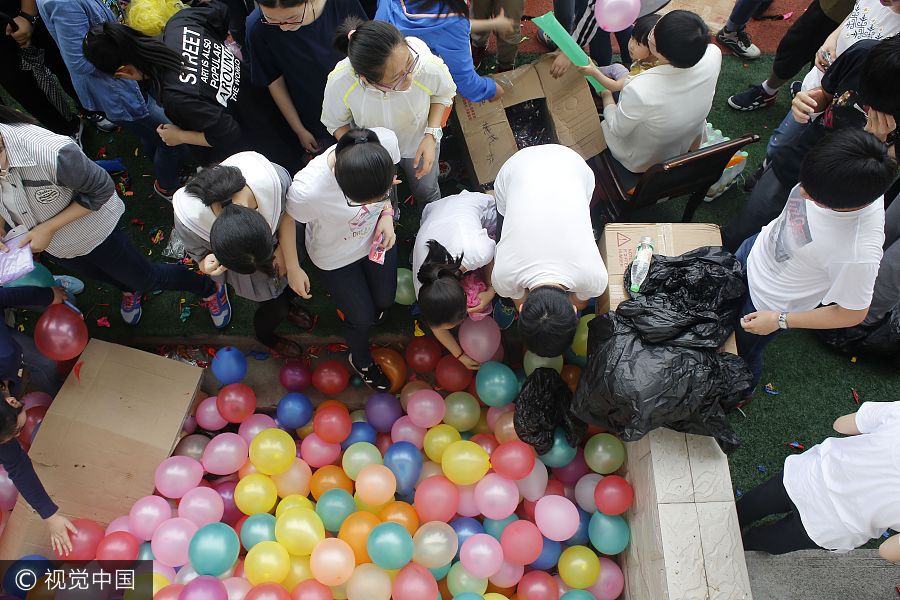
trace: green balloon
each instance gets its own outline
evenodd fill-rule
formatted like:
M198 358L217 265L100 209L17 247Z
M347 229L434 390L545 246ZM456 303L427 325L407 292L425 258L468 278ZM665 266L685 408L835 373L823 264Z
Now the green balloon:
M466 592L470 592L482 595L487 591L488 579L475 577L468 573L462 566L460 562L456 562L450 569L446 579L448 590L453 597Z
M333 533L338 532L345 519L357 510L356 504L352 495L343 489L335 488L325 492L321 496L316 504L315 511L321 519L326 530Z
M625 459L625 449L623 443L616 437L608 433L600 433L591 437L586 444L584 450L584 457L587 464L594 472L602 474L611 474L621 467Z
M445 411L443 419L444 423L449 425L458 431L463 432L469 431L477 425L481 415L480 407L477 399L467 392L462 391L451 394L445 398Z
M591 544L600 552L609 556L618 554L626 548L630 541L630 527L622 516L609 516L596 511L592 516L589 522L588 531Z
M554 432L553 444L551 448L547 453L537 456L547 467L556 468L561 468L567 466L575 457L577 453L577 449L569 445L566 439L565 431L561 428L557 427Z
M14 288L19 287L32 286L45 288L55 286L55 281L53 276L48 269L39 263L35 263L32 271L13 281L6 284L5 287Z
M211 523L199 529L192 538L189 545L189 558L191 565L199 575L218 576L232 567L238 558L240 547L240 543L237 535L231 527L223 523Z
M358 442L349 446L344 453L342 460L342 468L350 479L355 481L360 471L366 466L373 464L383 464L383 459L381 454L376 446L368 442Z
M410 269L402 268L397 268L397 286L395 298L395 303L403 305L411 305L415 303L416 299L413 281L413 275Z
M525 354L523 364L526 376L531 374L536 368L549 367L560 373L564 364L563 358L561 355L549 358L538 356L529 350Z
M378 525L370 532L367 542L367 551L373 563L385 570L393 570L400 569L407 565L412 559L414 551L414 545L412 537L403 525L393 522L386 522Z
M514 372L507 366L498 362L490 361L481 365L476 377L476 389L480 399L488 406L499 407L507 405L515 399L519 391L519 385Z
M257 544L264 541L276 541L275 531L276 517L267 513L258 513L248 517L242 525L240 532L240 540L244 547L248 551Z
M588 331L588 325L590 321L596 318L597 314L588 314L581 317L577 326L574 338L571 347L572 350L576 356L583 357L587 355Z

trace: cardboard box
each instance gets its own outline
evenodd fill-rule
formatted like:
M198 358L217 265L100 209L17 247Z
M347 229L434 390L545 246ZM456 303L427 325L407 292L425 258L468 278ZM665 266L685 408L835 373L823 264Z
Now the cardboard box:
M104 525L118 516L126 515L137 498L154 493L154 470L171 452L179 437L183 421L199 388L202 369L141 351L93 339L80 358L80 371L69 376L46 415L29 453L37 474L63 514L71 518L91 518ZM32 553L52 556L48 533L41 519L20 496L0 540L0 559L13 559Z
M493 77L505 88L505 96L498 102L485 101L476 103L460 98L456 100L455 109L468 150L473 169L480 185L493 182L501 167L518 149L505 109L526 101L545 98L553 131L553 139L577 152L586 160L606 149L599 116L586 80L574 67L558 80L549 75L553 57L545 55L535 62Z

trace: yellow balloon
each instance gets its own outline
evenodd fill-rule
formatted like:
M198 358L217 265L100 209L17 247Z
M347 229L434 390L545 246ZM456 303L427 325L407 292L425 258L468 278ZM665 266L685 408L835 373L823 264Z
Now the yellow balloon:
M317 544L325 539L325 529L320 517L312 509L295 507L285 511L276 520L275 533L276 539L290 554L298 556L309 556Z
M299 583L313 578L311 569L309 556L292 556L290 558L290 569L287 576L282 582L282 586L290 593Z
M291 566L290 556L287 550L279 543L270 541L262 541L253 546L246 556L244 563L244 574L253 586L269 582L280 583L288 576Z
M379 517L383 508L388 504L386 503L379 505L372 505L367 503L362 500L357 491L353 497L358 511L363 511L371 513Z
M474 442L461 440L452 443L445 449L441 461L442 470L449 480L458 485L472 485L481 480L490 468L489 456L483 448Z
M508 598L502 594L494 592L490 592L492 593L487 593L483 595L484 600L508 600Z
M277 500L277 489L275 483L267 476L260 473L252 473L239 481L234 492L234 500L237 508L247 515L259 513L269 513L274 507Z
M314 432L313 420L312 419L303 427L295 430L298 438L302 440L309 435Z
M426 431L424 439L424 449L429 459L437 463L441 462L444 451L454 442L461 440L461 435L456 429L446 424L440 424Z
M346 586L348 600L391 600L392 580L388 573L372 563L364 563L356 567Z
M330 586L331 591L333 600L348 600L347 588L346 584L342 584L337 586Z
M296 444L291 436L286 431L275 428L270 428L259 433L253 440L250 445L249 455L250 461L258 471L267 475L278 475L287 471L292 465L296 456Z
M483 407L478 423L475 426L471 431L473 434L486 433L490 434L492 430L487 421L487 407Z
M595 583L599 575L601 566L598 556L590 549L584 546L573 546L566 549L559 558L558 567L559 574L564 583L572 589L586 589Z
M305 508L315 511L315 506L309 498L297 494L293 494L285 497L279 502L276 509L275 516L278 517L286 511L295 508Z

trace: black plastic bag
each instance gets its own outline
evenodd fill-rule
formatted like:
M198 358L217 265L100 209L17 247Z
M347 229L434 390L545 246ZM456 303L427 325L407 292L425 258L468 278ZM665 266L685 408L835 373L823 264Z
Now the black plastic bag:
M900 307L896 307L878 323L870 326L859 326L842 329L821 330L817 332L820 339L827 345L846 354L897 355L900 351Z
M550 451L553 443L555 428L562 427L566 434L567 441L572 447L577 447L586 432L586 424L579 420L571 411L572 394L568 386L553 368L537 368L529 375L517 397L514 418L514 426L520 440L533 446L537 454L544 454Z

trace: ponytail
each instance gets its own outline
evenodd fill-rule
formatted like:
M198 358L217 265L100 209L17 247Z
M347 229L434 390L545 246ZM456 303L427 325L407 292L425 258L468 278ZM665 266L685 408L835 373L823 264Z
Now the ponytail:
M82 42L82 47L85 58L99 70L110 75L115 74L122 65L132 65L139 70L147 77L158 84L164 75L171 71L180 72L184 65L181 56L160 41L123 24L110 22L104 22L92 26Z
M210 206L218 202L223 208L231 202L232 196L242 190L247 184L242 172L237 167L221 164L203 169L192 178L185 187L186 191L200 200L204 205Z
M337 183L346 197L355 202L360 203L378 201L392 188L396 172L396 167L388 151L382 146L376 133L370 129L353 128L343 135L336 145L334 173Z
M260 271L271 277L276 277L274 262L275 241L270 226L258 211L228 202L223 205L210 230L210 244L218 262L228 269L238 273L247 275Z
M467 315L467 298L461 283L463 274L461 268L463 256L454 257L437 241L433 239L427 241L428 253L417 274L417 278L422 284L418 297L419 306L426 321L431 327L450 324L455 325L464 320Z
M364 21L357 17L349 17L338 27L334 40L334 45L337 50L349 57L351 65L356 73L373 83L381 80L384 74L384 65L397 47L406 44L405 36L393 25L383 21Z

